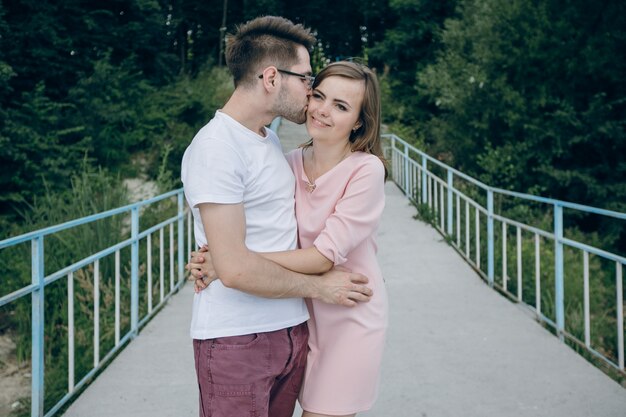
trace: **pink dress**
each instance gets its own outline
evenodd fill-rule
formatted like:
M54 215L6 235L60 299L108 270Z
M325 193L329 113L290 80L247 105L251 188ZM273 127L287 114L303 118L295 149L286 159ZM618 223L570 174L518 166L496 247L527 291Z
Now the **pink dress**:
M371 300L351 308L326 304L316 300L307 300L310 313L309 327L310 333L307 366L304 383L300 396L300 402L303 409L314 413L341 415L354 413L370 409L376 400L378 389L380 368L388 319L387 293L376 257L377 249L375 238L384 206L384 167L378 157L362 152L354 152L336 166L315 181L317 187L309 193L306 186L307 177L303 169L302 148L289 152L287 158L296 177L296 211L300 247L306 248L314 246L335 264L367 276L374 294Z

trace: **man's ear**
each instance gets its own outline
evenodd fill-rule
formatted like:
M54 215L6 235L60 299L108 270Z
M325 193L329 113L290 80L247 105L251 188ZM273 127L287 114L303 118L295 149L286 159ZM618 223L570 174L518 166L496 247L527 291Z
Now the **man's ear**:
M278 72L275 66L270 66L265 68L259 78L262 78L264 85L266 89L271 89L276 87L276 80L278 76Z

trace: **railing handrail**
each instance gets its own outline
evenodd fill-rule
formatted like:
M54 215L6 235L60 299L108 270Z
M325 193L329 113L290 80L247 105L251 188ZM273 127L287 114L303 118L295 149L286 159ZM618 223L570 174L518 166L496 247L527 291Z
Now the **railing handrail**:
M178 194L183 193L183 189L179 188L157 196L141 201L87 216L72 220L62 223L33 231L9 238L0 241L0 249L26 242L38 237L41 237L62 231L74 227L78 226L126 212L130 211L136 208L151 204Z
M405 146L412 151L418 154L427 160L443 168L452 172L456 175L486 190L490 188L489 186L478 180L448 165L442 162L420 150L415 147L394 134L384 134L380 136L384 138L387 137L392 138L400 143Z
M31 282L7 294L0 294L0 306L31 296L31 415L37 417L54 415L121 349L125 343L135 337L140 329L184 283L183 265L185 248L184 241L187 236L187 252L191 252L192 219L190 211L185 208L183 188L179 188L148 199L26 233L0 241L0 250L31 242ZM45 289L48 285L67 277L68 387L64 396L46 412L44 408L44 347L46 343L44 335L45 309ZM113 244L86 254L78 261L68 259L68 264L61 265L59 270L45 274L44 253L45 237L59 232L114 216L122 213L130 219L127 226L124 222L122 228L128 227L130 236L121 233ZM93 282L94 363L92 369L75 381L74 315L74 272L91 266L93 270L90 278ZM115 280L115 343L104 355L100 357L100 261L109 257L115 256L115 276L107 275L108 280ZM160 217L140 231L139 220L142 215L141 208L175 196L176 214ZM122 318L120 296L122 285L130 295L129 311L123 312L131 327L121 335L120 322ZM146 280L147 313L140 313L139 293L140 267L145 264ZM152 235L158 233L158 267L154 266L159 275L155 285L152 280L153 259ZM130 248L129 269L121 272L120 251ZM140 261L139 243L146 241L146 261ZM166 246L168 250L169 268L168 274L164 263ZM154 291L160 294L160 300L152 301ZM164 289L166 273L169 277L168 290ZM129 283L120 283L122 275L127 276ZM165 239L165 229L169 229L169 245ZM187 234L183 231L187 221Z
M496 193L547 204L552 205L558 205L564 208L579 210L594 214L605 215L626 221L626 213L570 202L563 200L555 199L524 193L508 190L487 185L480 181L434 158L405 141L394 134L383 134L382 137L392 138L416 153L442 168L451 171L457 176L462 178L482 188L486 191L491 191Z

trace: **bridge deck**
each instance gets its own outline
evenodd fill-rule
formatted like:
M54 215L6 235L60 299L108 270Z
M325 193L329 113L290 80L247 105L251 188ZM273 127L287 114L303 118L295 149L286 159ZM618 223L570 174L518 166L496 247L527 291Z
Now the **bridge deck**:
M379 236L379 259L386 278L390 300L390 326L379 400L373 410L359 416L474 417L560 417L624 417L626 408L626 391L536 323L525 311L490 289L433 228L411 218L416 212L392 183L386 185L387 202ZM64 415L101 417L108 416L197 416L197 391L188 329L192 291L187 284L139 335L86 390ZM281 134L286 136L294 127L282 125Z

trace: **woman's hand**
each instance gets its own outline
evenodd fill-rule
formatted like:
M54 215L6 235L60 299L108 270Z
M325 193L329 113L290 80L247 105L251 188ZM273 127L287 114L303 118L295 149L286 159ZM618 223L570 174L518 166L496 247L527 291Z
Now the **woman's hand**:
M184 267L190 274L187 280L194 281L194 292L198 293L207 288L210 284L212 282L217 279L217 276L213 266L211 256L206 245L204 245L197 251L191 252L191 257L189 263Z

